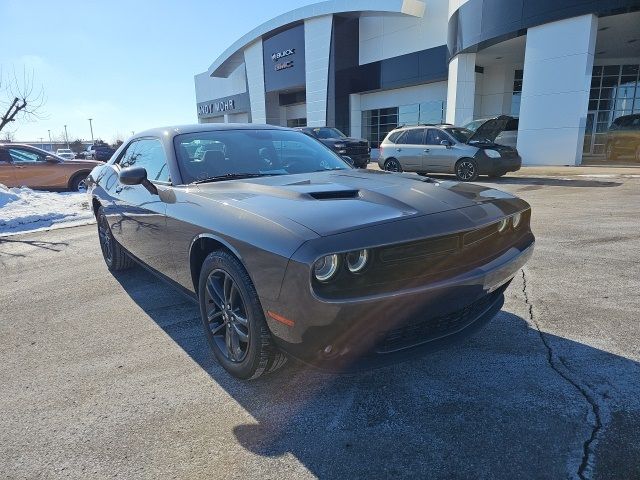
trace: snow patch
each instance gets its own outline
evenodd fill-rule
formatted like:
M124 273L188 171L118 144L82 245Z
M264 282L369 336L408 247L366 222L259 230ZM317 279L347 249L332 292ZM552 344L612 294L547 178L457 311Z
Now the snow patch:
M8 188L0 183L0 236L4 236L36 230L44 230L82 224L92 223L94 219L86 194L77 192L68 192L62 193L42 191L35 191L25 187L19 188Z

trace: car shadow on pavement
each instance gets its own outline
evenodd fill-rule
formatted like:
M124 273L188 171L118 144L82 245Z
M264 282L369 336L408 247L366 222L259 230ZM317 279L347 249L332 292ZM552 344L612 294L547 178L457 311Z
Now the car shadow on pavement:
M292 362L274 374L247 383L232 378L215 362L202 332L198 306L139 267L115 276L124 289L153 321L256 420L233 427L235 438L248 452L271 458L292 455L318 478L392 478L396 477L441 478L572 478L579 469L588 469L595 448L598 470L614 478L638 478L640 474L640 414L621 405L616 410L612 396L621 395L616 388L624 383L625 395L640 395L637 362L552 334L543 335L522 318L504 310L482 331L456 347L392 366L357 374L329 374ZM579 368L588 368L594 384L582 383ZM610 419L607 430L600 426L606 418Z

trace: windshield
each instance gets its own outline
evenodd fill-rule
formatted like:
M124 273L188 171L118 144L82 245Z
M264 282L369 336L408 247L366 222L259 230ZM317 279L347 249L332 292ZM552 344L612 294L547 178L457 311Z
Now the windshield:
M286 130L215 130L179 135L174 138L174 145L177 159L184 183L219 177L241 176L278 175L306 173L329 170L350 169L351 166L325 146L301 132Z
M471 130L465 128L455 127L453 128L446 128L445 130L459 142L466 143L473 134Z
M487 119L480 119L469 122L464 127L462 127L473 132L475 132L480 126L481 125L487 121Z
M313 133L316 137L320 139L339 138L344 138L346 137L342 132L335 128L325 127L318 128L312 128Z

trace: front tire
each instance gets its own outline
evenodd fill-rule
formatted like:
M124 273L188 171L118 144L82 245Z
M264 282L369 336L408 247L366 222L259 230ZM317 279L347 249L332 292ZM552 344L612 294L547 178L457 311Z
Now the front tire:
M198 291L201 316L206 338L218 362L234 377L245 380L258 378L265 373L274 371L286 363L286 357L275 345L268 330L258 295L248 273L238 259L226 251L220 250L210 253L204 260L200 274Z
M134 264L131 258L114 238L103 210L103 207L99 207L97 214L97 222L100 245L105 262L109 270L112 272L124 270L129 268Z
M464 158L459 160L455 165L455 174L458 180L466 182L478 180L477 179L479 175L477 162L473 159L469 158Z
M393 158L389 158L391 159L386 160L384 164L384 169L385 171L396 172L403 172L402 167L400 163L397 159Z

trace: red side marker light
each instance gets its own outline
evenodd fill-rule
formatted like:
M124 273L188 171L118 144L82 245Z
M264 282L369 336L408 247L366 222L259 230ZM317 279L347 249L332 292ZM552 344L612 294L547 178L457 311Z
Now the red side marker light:
M268 316L277 321L285 325L290 327L294 326L295 321L286 318L271 311L267 311Z

